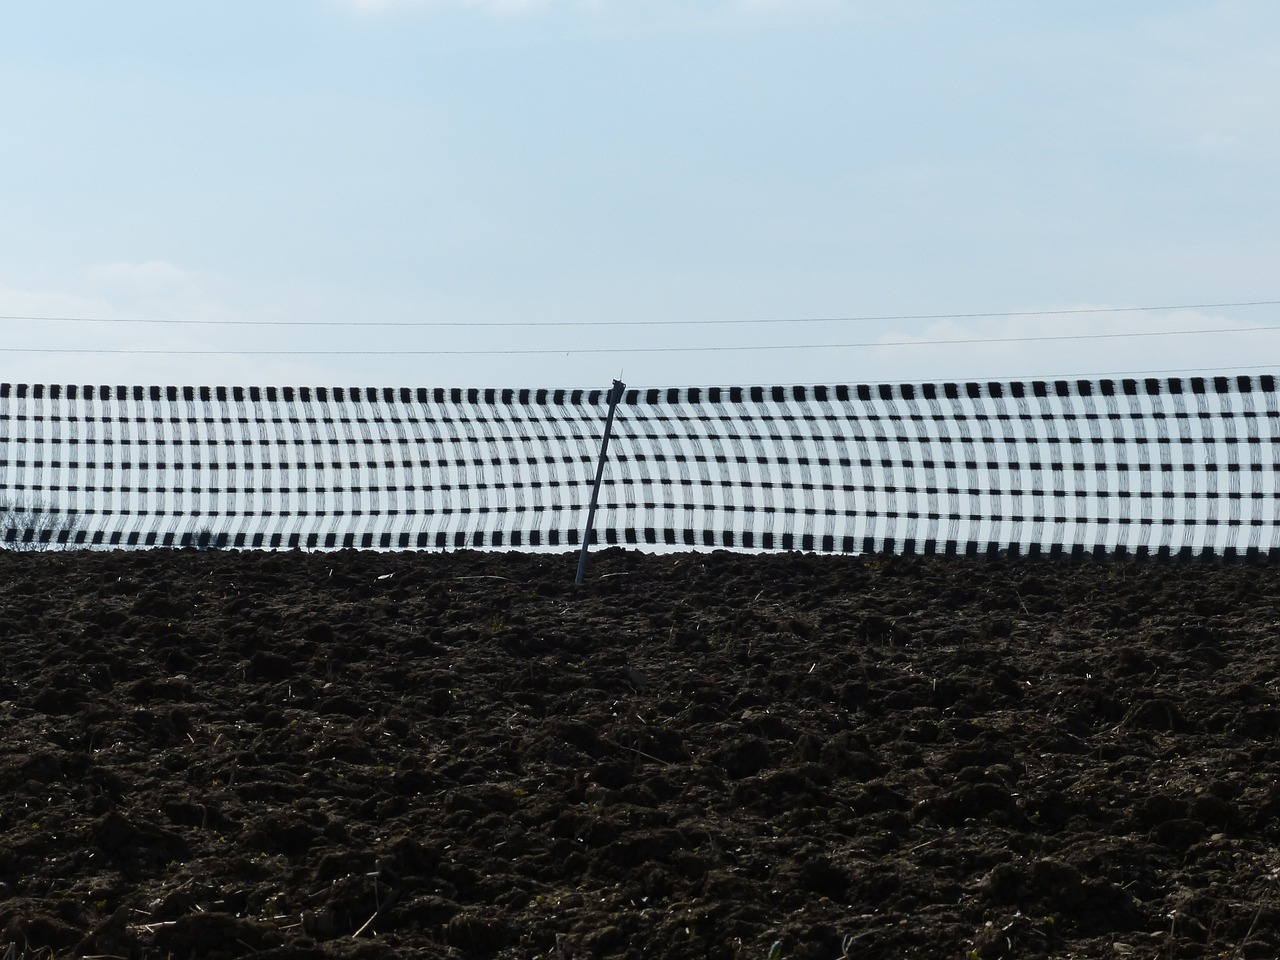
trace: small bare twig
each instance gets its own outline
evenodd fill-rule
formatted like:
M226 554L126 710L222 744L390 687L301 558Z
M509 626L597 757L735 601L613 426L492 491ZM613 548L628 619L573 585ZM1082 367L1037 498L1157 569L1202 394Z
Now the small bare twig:
M666 761L646 753L636 748L623 744L619 744L619 746L634 753L639 756L666 766L672 766L671 762Z
M377 918L379 915L380 911L376 910L372 916L357 930L352 935L352 939L358 938Z

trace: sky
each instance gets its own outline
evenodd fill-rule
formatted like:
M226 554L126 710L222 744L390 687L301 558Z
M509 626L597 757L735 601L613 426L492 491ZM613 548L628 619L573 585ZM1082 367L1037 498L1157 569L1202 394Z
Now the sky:
M1271 0L1074 0L1065 4L1012 0L465 0L0 0L0 383L569 387L856 383L1277 371L1280 361L1280 5Z

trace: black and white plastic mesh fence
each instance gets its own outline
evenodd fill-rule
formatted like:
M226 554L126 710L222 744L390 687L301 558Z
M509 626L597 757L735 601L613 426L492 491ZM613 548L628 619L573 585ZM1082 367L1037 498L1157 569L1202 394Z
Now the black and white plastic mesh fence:
M1280 557L1278 525L1280 413L1274 377L1253 377L900 385L627 390L618 407L595 526L597 542L656 547L957 554L1017 553ZM7 545L172 546L209 544L253 548L566 548L579 543L611 391L40 386L0 384L0 530Z

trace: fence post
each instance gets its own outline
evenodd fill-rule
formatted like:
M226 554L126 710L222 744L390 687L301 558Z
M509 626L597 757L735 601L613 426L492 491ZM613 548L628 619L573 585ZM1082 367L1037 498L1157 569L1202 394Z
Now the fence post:
M594 519L613 422L617 404L621 400L626 384L614 379L609 398L609 407L605 425L593 488L589 504L575 581L579 585L583 583L585 575L589 548L593 533Z

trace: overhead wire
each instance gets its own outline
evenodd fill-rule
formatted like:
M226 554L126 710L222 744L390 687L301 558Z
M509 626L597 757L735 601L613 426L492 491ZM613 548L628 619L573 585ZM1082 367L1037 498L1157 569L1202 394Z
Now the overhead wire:
M122 318L67 316L1 315L0 321L121 324L125 323L194 326L373 327L437 328L442 327L490 328L596 327L703 326L784 324L898 322L1107 314L1185 310L1280 306L1280 300L1247 301L1116 307L1090 307L1037 310L926 314L864 315L821 317L780 317L677 320L470 321L456 320L402 321L376 320L260 320L143 318Z
M1011 382L1091 380L1113 378L1135 379L1154 376L1201 377L1213 374L1242 374L1249 371L1267 370L1280 374L1280 367L1274 364L1219 367L1171 368L1155 370L1142 370L1094 371L1037 373L962 375L947 379L958 382ZM694 384L658 384L646 385L659 389L681 388L691 386L703 387L716 386L725 389L742 385L738 383L708 384L700 383ZM879 382L893 383L906 382L920 382L919 378L888 377Z
M836 343L766 345L725 344L701 346L613 347L578 347L527 349L514 348L492 349L428 349L424 350L316 349L268 350L256 349L181 349L58 347L53 348L0 346L0 352L34 354L153 355L192 356L501 356L706 353L853 349L1078 341L1091 341L1182 336L1280 332L1280 326L1254 326L1229 328L1204 328L1188 330L1138 331L1101 334L1069 334L1034 336L960 338L928 340L922 339Z

